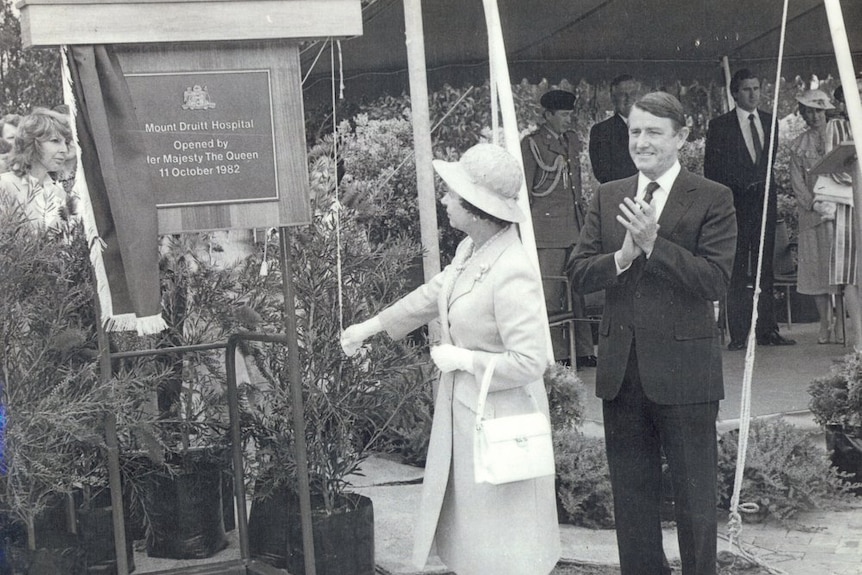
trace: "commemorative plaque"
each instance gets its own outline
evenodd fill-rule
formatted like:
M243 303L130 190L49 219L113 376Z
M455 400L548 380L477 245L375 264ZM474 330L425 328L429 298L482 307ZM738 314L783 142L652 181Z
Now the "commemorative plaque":
M290 41L268 40L220 43L217 48L199 43L115 47L130 93L147 152L146 163L155 190L160 233L168 233L307 224L310 220L304 125L298 43Z
M217 204L227 202L248 202L277 199L279 194L274 146L274 133L270 76L268 70L179 73L131 74L126 76L147 149L146 162L156 186L158 207Z
M362 34L362 16L360 0L20 0L22 39L25 46L85 45L112 44L131 95L146 150L146 165L155 195L160 234L309 224L310 209L299 46L308 39L349 37Z

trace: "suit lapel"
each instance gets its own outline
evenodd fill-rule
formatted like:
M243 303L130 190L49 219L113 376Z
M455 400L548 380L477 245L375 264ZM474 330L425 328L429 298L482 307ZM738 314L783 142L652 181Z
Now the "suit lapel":
M691 192L697 188L693 183L690 174L687 170L683 169L677 177L672 188L669 193L665 205L658 222L660 227L658 234L663 237L668 238L671 236L674 230L693 202L693 198Z

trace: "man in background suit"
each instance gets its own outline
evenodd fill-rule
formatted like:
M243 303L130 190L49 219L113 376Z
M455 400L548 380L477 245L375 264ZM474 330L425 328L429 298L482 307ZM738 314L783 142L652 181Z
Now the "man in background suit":
M730 91L736 103L735 109L710 121L705 145L704 176L732 189L737 216L738 240L730 287L727 294L726 311L730 335L729 350L744 350L750 329L753 298L753 285L757 271L769 146L771 140L777 140L777 133L769 134L773 116L757 109L761 95L760 80L747 69L741 69L732 76ZM758 345L793 345L796 341L780 336L775 318L773 287L773 258L777 212L777 188L772 184L769 193L764 241L764 257L761 277L757 324L754 328Z
M614 511L622 575L669 573L664 567L660 510L662 495L662 451L666 456L673 480L676 517L683 575L714 575L716 571L717 531L716 500L717 464L716 419L720 400L724 398L721 351L712 302L722 298L729 283L736 238L736 224L731 190L681 168L677 154L688 136L682 104L667 92L653 92L636 101L629 117L630 152L639 172L634 176L600 185L593 199L578 244L568 267L574 285L584 293L605 289L605 307L600 327L596 393L602 399L606 447L614 498Z
M597 180L601 183L628 177L638 172L629 153L627 120L639 88L638 84L631 75L621 75L612 80L610 88L614 111L613 116L592 126L589 138L589 154L593 172Z
M583 222L584 212L581 183L580 152L582 148L577 133L572 131L574 108L576 97L574 93L563 90L550 90L541 96L540 103L543 108L543 121L536 132L525 137L521 145L540 269L543 277L565 275L566 261L578 239ZM579 368L596 366L591 326L586 322L576 322L574 329L576 358L571 358L568 345L564 340L562 329L552 329L552 342L555 360L570 360ZM543 279L546 305L549 313L565 309L566 301L565 284L558 280ZM584 297L570 289L574 318L585 318Z

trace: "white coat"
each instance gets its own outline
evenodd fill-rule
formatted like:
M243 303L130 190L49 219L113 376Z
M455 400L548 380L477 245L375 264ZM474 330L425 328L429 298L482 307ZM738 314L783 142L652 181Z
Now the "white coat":
M441 318L442 341L474 351L474 374L462 370L443 374L438 387L418 521L415 529L413 559L416 568L423 568L435 542L440 559L459 575L537 575L550 573L559 558L560 545L553 476L498 486L473 482L473 437L479 382L490 359L497 354L499 358L487 399L485 417L495 417L534 411L536 404L547 416L548 406L542 375L547 364L547 346L541 306L543 295L540 281L519 239L514 225L470 258L473 245L469 238L460 243L453 263L427 283L383 311L379 317L389 335L397 339L436 318Z

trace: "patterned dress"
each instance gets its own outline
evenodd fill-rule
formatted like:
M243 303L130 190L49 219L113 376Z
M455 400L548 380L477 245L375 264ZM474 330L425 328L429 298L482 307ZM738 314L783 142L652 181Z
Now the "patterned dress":
M27 219L37 227L48 229L60 227L69 210L69 196L63 187L47 176L41 182L29 175L18 176L12 172L6 172L0 175L0 199L3 203L4 207L18 205L23 209Z
M798 234L798 271L797 288L800 294L820 295L832 292L834 288L830 278L830 257L834 241L834 220L826 219L814 208L815 199L814 188L817 176L808 172L825 154L825 145L824 134L816 129L809 129L804 132L791 144L790 167L791 184L797 201L799 227Z
M835 223L835 232L832 252L830 274L831 282L836 285L856 285L857 271L859 265L856 235L855 230L859 224L853 224L856 213L854 206L847 204L837 204ZM835 119L828 122L825 148L826 154L843 142L853 141L849 121L844 119ZM852 185L852 177L849 173L831 175L837 182Z

